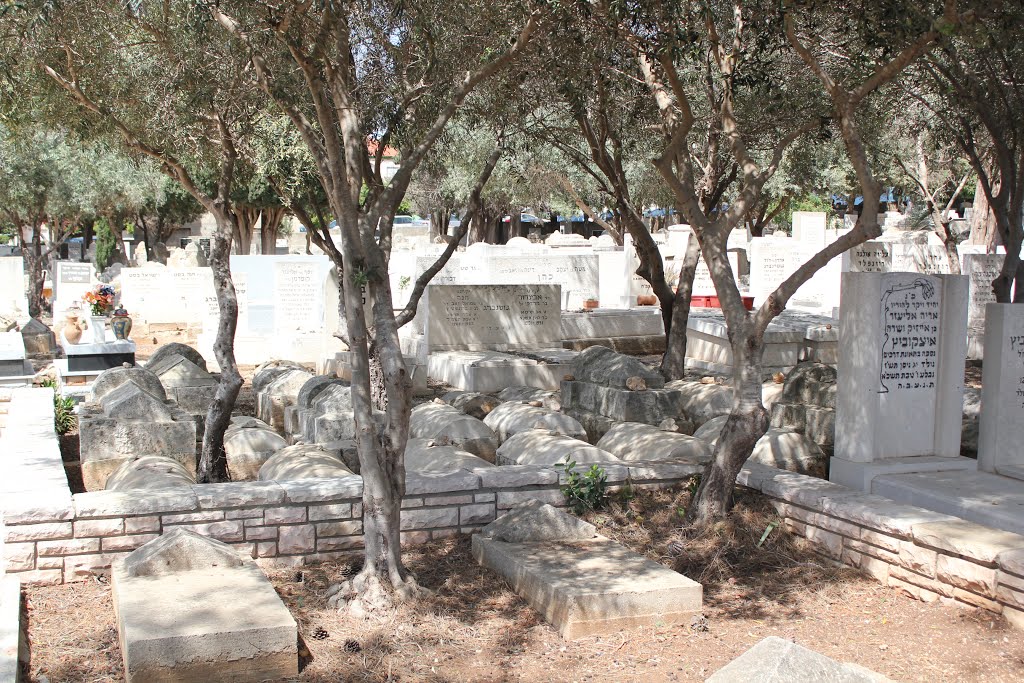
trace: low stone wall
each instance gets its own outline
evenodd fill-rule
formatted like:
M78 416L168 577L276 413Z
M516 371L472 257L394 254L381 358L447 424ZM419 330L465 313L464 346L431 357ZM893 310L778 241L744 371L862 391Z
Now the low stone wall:
M203 484L164 490L129 492L105 491L74 494L67 505L25 504L5 509L0 530L3 563L7 572L25 583L56 584L80 580L108 570L114 560L177 526L219 539L255 557L293 565L338 558L362 547L362 480L358 475L333 479ZM565 503L559 489L562 472L539 466L505 466L464 470L443 474L408 474L401 521L403 543L416 543L476 531L516 504L534 498L562 507ZM622 485L627 479L637 486L669 486L701 470L697 465L649 464L635 467L613 466L607 468L609 483Z
M740 484L769 496L786 529L813 542L823 555L841 563L862 569L880 582L926 602L935 601L969 607L978 607L1003 614L1012 625L1024 629L1024 536L975 524L958 518L902 504L877 495L858 492L830 482L748 463L739 476Z
M205 484L160 491L69 493L54 490L52 485L0 500L0 568L24 583L59 583L79 580L109 569L111 562L177 525L222 540L255 557L296 565L341 557L362 547L362 481L358 475L333 479ZM1024 629L1024 536L993 529L814 478L749 463L742 470L737 482L770 498L787 530L811 540L824 557L861 569L883 583L919 599L982 608L1005 615L1013 625ZM508 509L529 498L564 506L559 487L564 474L542 466L500 466L433 475L409 474L401 521L403 543L418 543L480 529ZM50 471L61 466L52 429L52 415L36 415L52 402L45 390L16 391L10 409L22 439L41 440L48 456L37 460L42 482L53 482ZM680 482L703 469L697 465L650 463L605 467L611 486L662 487ZM11 428L0 442L0 465L16 455L28 460L35 451L31 443L22 441L16 452L5 447ZM20 393L32 407L32 421L18 405ZM49 420L49 433L38 424Z

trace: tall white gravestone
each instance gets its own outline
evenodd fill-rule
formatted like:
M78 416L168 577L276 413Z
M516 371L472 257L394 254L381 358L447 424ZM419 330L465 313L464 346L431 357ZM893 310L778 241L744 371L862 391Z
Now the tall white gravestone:
M1024 305L991 303L986 306L982 401L979 430L978 467L984 471L1024 479Z
M840 330L835 453L830 466L830 480L854 488L870 491L871 480L880 474L975 468L975 461L959 457L961 432L968 284L966 276L938 276L910 273L845 273L842 280L843 323Z

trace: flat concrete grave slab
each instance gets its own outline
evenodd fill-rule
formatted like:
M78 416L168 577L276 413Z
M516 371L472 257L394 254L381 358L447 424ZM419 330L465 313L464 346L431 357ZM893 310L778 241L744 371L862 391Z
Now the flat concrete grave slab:
M770 636L760 641L751 648L707 679L706 683L890 683L890 679L857 665L839 662L792 642L776 636Z
M484 529L483 533L473 537L472 548L477 561L500 575L567 639L615 633L628 628L685 622L702 608L702 586L688 578L641 556L611 540L595 534L594 527L548 505L532 501L516 508Z
M871 483L871 492L898 502L957 517L989 527L1024 535L1024 483L1019 480L983 472L946 471L938 472L902 474L889 474L876 477Z
M251 559L241 557L231 546L182 529L174 529L112 564L112 589L127 683L144 682L268 681L294 676L298 674L297 628L294 620L269 581Z

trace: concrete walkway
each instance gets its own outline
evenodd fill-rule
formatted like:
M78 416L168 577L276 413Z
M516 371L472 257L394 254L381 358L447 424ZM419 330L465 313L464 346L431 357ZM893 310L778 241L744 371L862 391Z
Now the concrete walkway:
M947 471L922 473L881 475L872 480L871 492L898 502L957 517L989 527L1024 535L1024 481L982 472Z

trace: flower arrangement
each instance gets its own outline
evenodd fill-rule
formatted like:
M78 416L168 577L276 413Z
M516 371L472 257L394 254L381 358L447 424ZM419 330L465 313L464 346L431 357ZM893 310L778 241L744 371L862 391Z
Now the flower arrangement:
M92 315L97 316L103 316L111 312L114 306L115 292L114 288L110 285L106 284L100 284L83 296L83 299L90 307Z

